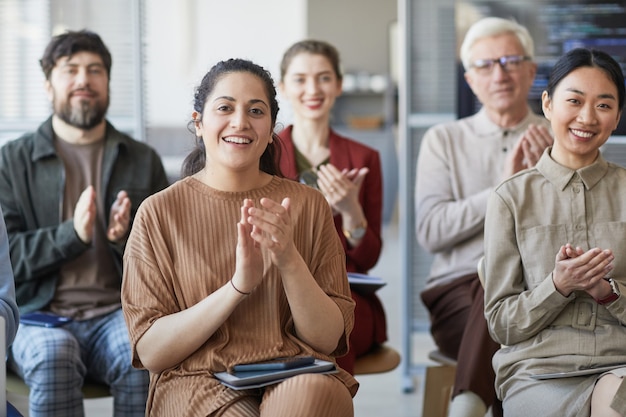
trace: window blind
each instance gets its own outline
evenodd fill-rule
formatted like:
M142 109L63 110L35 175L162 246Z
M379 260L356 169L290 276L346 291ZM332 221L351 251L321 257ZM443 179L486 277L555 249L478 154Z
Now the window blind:
M51 106L44 92L44 77L39 65L39 60L52 36L68 30L89 29L99 34L111 52L113 59L110 86L110 104L107 117L116 127L138 139L143 139L143 50L142 46L143 24L141 0L11 0L0 0L0 141L5 142L26 131L32 131L51 114Z

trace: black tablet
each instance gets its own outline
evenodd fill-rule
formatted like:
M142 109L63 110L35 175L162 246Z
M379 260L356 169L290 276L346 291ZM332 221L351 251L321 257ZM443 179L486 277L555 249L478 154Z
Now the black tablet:
M260 362L241 364L236 365L232 368L235 372L258 371L283 370L296 368L313 364L316 359L312 356L297 356L295 357L290 357L278 358L273 360Z
M256 388L276 383L293 376L306 373L332 373L337 371L334 363L317 359L311 364L290 369L268 370L250 371L230 373L226 372L218 372L213 375L225 385L236 390Z
M42 312L30 312L32 313L27 313L20 316L20 323L22 324L39 326L44 327L58 327L68 323L72 321L72 319L68 317L60 316L52 313Z

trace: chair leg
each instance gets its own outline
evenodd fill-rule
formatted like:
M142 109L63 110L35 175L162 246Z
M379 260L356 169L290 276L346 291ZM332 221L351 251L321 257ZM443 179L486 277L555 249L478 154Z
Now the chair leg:
M425 377L425 382L422 417L446 417L453 387L456 369L456 366L430 366L426 368Z

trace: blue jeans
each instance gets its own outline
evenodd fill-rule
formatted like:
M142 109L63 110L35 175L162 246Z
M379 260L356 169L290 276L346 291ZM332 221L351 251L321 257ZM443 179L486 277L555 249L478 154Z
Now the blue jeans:
M109 314L84 321L75 321L58 328L48 328L21 324L9 353L9 365L17 374L21 376L30 388L29 413L31 417L84 417L83 397L81 390L85 377L109 385L114 399L114 417L144 417L149 383L148 371L135 369L131 365L131 352L127 329L121 308Z

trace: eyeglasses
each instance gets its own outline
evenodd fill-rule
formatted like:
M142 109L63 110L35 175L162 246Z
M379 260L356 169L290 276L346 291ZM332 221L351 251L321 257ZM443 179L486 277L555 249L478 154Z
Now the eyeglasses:
M516 55L511 55L509 56L503 56L499 58L493 59L488 59L478 60L472 63L470 68L472 68L480 74L490 74L497 63L499 64L504 71L509 72L518 70L523 62L531 60L530 56Z

